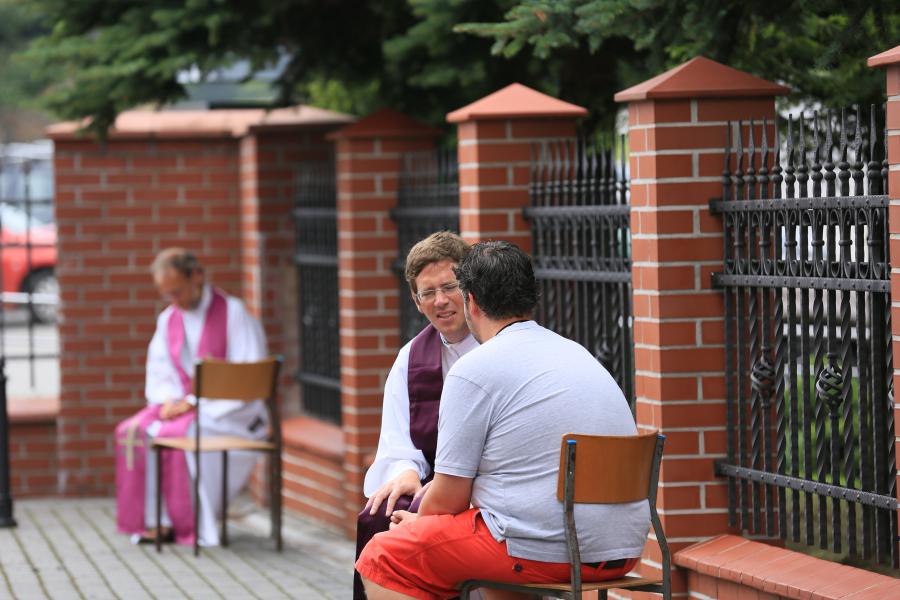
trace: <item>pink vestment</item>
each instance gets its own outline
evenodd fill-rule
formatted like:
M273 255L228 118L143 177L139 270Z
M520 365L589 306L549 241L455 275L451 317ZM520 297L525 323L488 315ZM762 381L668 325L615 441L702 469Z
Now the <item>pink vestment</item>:
M193 411L169 420L160 420L161 404L151 404L116 427L116 467L117 527L120 532L131 534L145 531L146 453L147 428L157 421L162 423L155 437L186 437L195 417ZM177 544L193 544L195 536L190 477L184 452L168 451L162 453L163 467L162 492ZM227 358L227 301L221 292L214 290L205 318L196 358ZM184 396L192 392L192 378L185 371L181 363L181 357L185 342L183 314L174 306L166 326L167 345L169 356L181 382Z

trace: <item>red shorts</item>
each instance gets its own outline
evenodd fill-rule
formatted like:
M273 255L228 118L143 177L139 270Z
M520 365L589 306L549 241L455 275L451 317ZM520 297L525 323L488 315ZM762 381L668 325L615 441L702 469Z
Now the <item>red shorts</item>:
M457 596L460 584L469 578L514 583L552 583L569 582L571 573L569 564L544 562L512 557L507 554L506 542L496 542L483 520L478 509L470 509L457 515L444 515L421 517L411 524L375 535L365 547L355 566L362 577L388 589L424 600L445 599ZM634 568L638 559L627 559L624 565L614 568L605 568L604 562L596 566L583 566L582 577L585 582L595 582L622 577Z

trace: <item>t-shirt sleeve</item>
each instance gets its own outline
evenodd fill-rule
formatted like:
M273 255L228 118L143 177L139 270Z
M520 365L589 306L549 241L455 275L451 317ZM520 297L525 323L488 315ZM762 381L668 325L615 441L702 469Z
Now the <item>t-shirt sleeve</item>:
M491 418L491 409L488 397L484 390L469 380L449 373L444 384L440 406L435 472L467 478L474 478L478 471Z

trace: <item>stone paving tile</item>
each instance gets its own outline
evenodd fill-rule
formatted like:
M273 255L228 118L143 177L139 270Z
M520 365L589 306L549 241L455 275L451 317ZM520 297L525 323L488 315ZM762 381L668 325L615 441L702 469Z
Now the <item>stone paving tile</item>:
M115 531L115 507L112 499L40 499L16 501L15 514L19 527L0 530L0 599L25 600L187 599L192 600L246 598L263 600L298 599L343 600L352 596L353 544L338 534L314 523L286 516L284 529L285 551L279 555L268 536L269 524L267 512L253 511L229 521L230 547L203 548L199 559L192 556L192 548L169 545L158 555L152 546L136 546Z

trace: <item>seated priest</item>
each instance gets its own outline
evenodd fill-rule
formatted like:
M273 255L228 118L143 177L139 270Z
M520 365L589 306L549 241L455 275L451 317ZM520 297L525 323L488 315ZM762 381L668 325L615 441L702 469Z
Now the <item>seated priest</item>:
M375 459L365 476L364 491L369 500L357 520L357 557L375 534L389 529L391 512L398 509L416 511L420 492L433 475L437 439L438 409L445 376L456 360L479 345L468 331L463 312L462 299L453 269L468 253L469 245L456 234L444 231L433 234L418 242L409 252L405 264L405 274L415 306L430 322L415 338L400 350L385 383L381 433ZM354 600L362 600L366 598L359 574L354 574Z
M242 302L208 283L202 266L193 254L179 247L161 251L152 264L151 271L156 286L164 299L171 304L158 316L156 330L149 345L146 367L146 407L118 425L115 432L117 445L116 482L118 531L131 535L134 542L152 543L157 537L182 544L192 544L196 534L201 545L210 546L220 543L216 520L222 508L221 453L201 454L200 510L199 531L194 531L191 478L196 469L193 453L170 450L164 452L162 530L155 531L156 518L155 501L156 479L155 453L150 450L150 441L157 437L181 437L194 435L195 411L200 410L201 435L235 435L253 439L264 439L267 434L267 418L264 402L217 401L212 403L192 396L195 361L208 358L246 363L266 357L266 342L260 323L248 313ZM229 454L228 497L236 495L245 485L256 462L257 454L234 452Z

